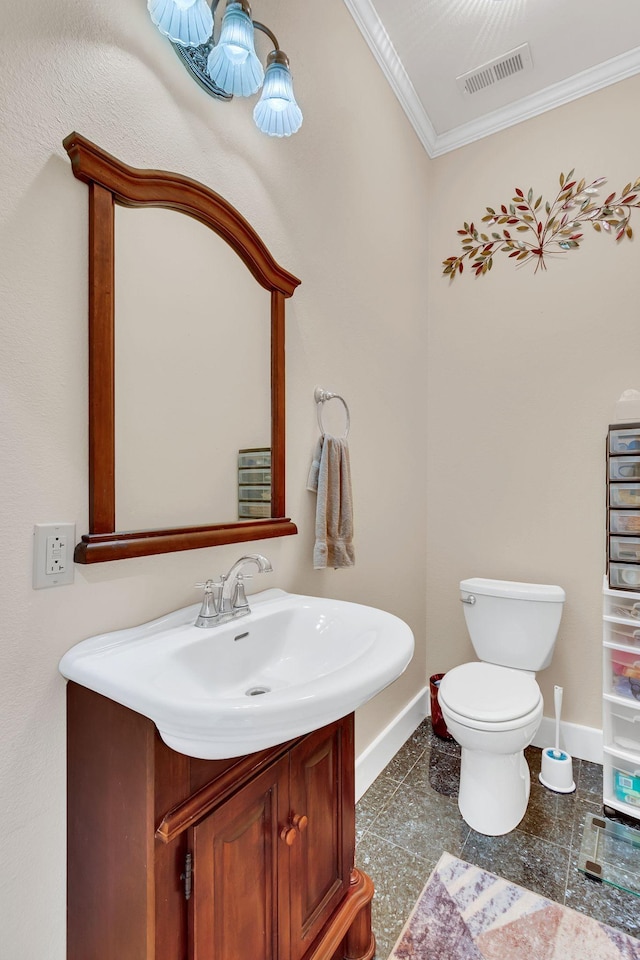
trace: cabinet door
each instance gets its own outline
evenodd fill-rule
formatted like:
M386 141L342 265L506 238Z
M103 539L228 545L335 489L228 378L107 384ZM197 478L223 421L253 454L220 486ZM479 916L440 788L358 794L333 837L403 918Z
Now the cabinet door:
M193 960L289 960L289 933L287 925L289 887L288 848L280 834L288 819L288 789L289 759L284 757L255 778L193 829L193 894L191 901L190 922Z
M291 960L298 960L309 947L348 890L354 852L354 832L353 813L354 803L352 718L348 717L307 737L291 751L290 819L292 823L302 822L304 828L299 830L297 840L290 846L291 866ZM297 818L307 817L306 824Z

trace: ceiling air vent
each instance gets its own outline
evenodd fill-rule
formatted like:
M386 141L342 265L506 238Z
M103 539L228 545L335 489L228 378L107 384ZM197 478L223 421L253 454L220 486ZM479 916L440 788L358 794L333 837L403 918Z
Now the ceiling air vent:
M528 43L524 43L505 54L488 62L473 70L456 78L457 85L467 95L475 94L517 74L526 71L530 71L533 67L530 49Z

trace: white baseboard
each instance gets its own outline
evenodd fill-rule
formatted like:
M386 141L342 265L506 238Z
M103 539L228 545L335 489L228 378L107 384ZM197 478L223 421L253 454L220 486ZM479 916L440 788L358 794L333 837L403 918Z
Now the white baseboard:
M574 758L578 758L601 764L603 763L603 734L602 730L568 722L561 721L560 728L560 746ZM533 741L534 746L542 748L555 746L555 719L543 717L541 725Z
M355 771L356 801L361 797L423 720L430 715L429 687L425 687L416 696L356 758ZM599 729L562 721L560 729L560 746L573 757L601 764L603 760L603 732ZM555 722L553 718L544 717L532 745L541 748L555 745Z
M355 783L356 801L361 797L423 720L429 715L429 688L425 686L403 709L372 742L356 757L355 770Z

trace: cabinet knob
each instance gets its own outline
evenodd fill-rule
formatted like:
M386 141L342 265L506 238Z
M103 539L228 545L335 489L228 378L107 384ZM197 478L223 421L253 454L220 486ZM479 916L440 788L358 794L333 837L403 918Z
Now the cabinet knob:
M288 825L283 827L280 832L281 839L289 846L294 843L298 834L306 829L308 822L307 815L297 814L291 817Z
M308 824L308 819L306 815L295 814L292 819L292 824L294 828L301 832L305 830Z
M293 825L289 825L282 828L280 835L281 839L290 847L295 841L297 836L297 830Z

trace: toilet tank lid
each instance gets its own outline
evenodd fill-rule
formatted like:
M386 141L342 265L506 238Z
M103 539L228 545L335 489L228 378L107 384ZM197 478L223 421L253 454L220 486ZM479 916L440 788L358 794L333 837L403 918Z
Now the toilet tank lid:
M565 592L560 586L478 578L470 578L460 582L460 590L466 593L533 601L560 602L565 601Z

